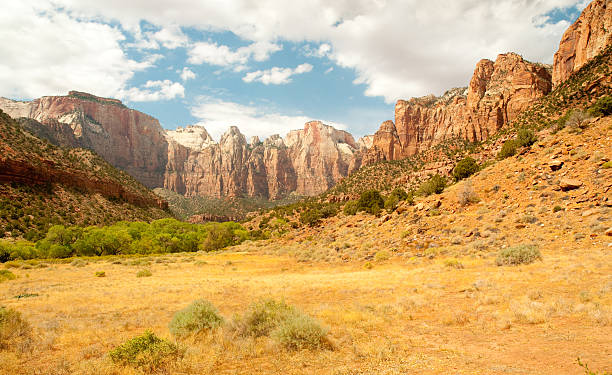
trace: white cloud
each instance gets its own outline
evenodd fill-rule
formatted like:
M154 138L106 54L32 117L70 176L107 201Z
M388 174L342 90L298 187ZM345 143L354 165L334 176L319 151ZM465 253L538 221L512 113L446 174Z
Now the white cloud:
M262 137L267 137L274 134L279 134L284 137L290 130L302 129L305 123L314 119L306 116L298 115L284 115L273 109L239 104L232 102L223 101L207 97L200 97L197 104L191 110L191 114L199 120L198 124L204 126L213 137L218 140L223 133L231 126L238 126L241 132L248 137L256 135ZM327 121L322 121L339 129L347 129L346 125Z
M162 27L159 31L150 34L151 38L157 41L162 44L165 48L172 49L183 47L187 45L188 39L186 35L182 32L181 28L177 25L169 25L171 26Z
M143 61L139 62L129 59L121 48L124 35L116 28L97 22L75 19L44 2L34 0L29 2L10 1L3 4L0 14L0 57L0 95L15 98L27 99L41 96L66 94L70 90L88 91L102 96L115 96L133 76L134 72L141 71L153 66L159 55L151 55Z
M240 71L245 69L245 65L251 58L257 61L264 61L268 59L271 53L277 52L283 48L280 45L269 42L258 42L252 43L247 46L238 48L233 50L227 46L209 42L196 42L188 52L188 62L192 64L200 64L205 63L216 66L229 67L233 66L235 71Z
M312 46L308 45L304 46L303 50L305 55L309 57L320 57L318 58L326 57L329 55L332 49L331 45L327 43L323 43L318 46L318 48L313 48Z
M293 75L306 73L311 71L313 67L311 64L305 63L297 66L296 69L275 67L265 70L260 70L247 73L242 79L243 81L248 83L258 81L266 85L273 84L275 85L286 84L290 82Z
M32 0L27 2L11 1L4 3L0 17L2 27L0 53L4 60L0 66L1 92L54 93L71 88L94 87L100 94L111 93L130 79L135 69L120 47L123 36L118 30L99 21L117 20L124 29L136 32L141 21L146 21L162 28L148 43L165 43L170 47L181 45L182 41L173 37L172 27L193 27L207 31L230 31L251 44L245 47L234 49L211 42L200 42L188 47L189 63L205 63L243 71L250 60L263 61L280 48L277 41L308 42L320 46L315 52L323 54L342 67L354 69L357 76L355 82L363 84L366 95L382 96L389 102L402 98L442 92L449 87L467 84L477 61L484 57L494 59L498 53L516 51L531 60L550 62L563 32L569 24L565 21L553 23L545 15L552 10L572 6L585 7L586 0L457 0L450 2L446 0L340 0L336 1L318 0L292 3L290 7L282 0L262 0L255 6L250 1L142 0L54 0L53 5L70 11L78 19L61 15L46 1ZM32 11L31 4L38 4L46 14ZM16 78L23 82L23 89L15 84ZM331 46L328 51L320 50L324 44Z
M180 76L183 81L185 81L196 78L196 74L187 67L184 67L182 71L180 72Z
M332 72L334 69L334 67L331 67L327 69L324 73L324 74L328 74Z
M134 102L145 102L152 101L169 100L178 97L184 97L184 87L179 83L168 80L161 81L147 81L142 88L133 87L122 91L118 94L119 98Z

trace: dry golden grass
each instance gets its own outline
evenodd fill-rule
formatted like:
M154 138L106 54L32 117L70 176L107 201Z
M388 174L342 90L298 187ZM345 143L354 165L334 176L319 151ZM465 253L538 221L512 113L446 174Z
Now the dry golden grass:
M174 313L200 297L212 301L229 322L235 313L243 313L251 302L263 297L275 297L297 306L329 327L333 350L297 351L285 350L270 339L233 337L224 329L182 343L186 349L185 356L168 369L169 373L198 374L312 374L375 374L432 373L501 374L509 372L548 374L578 374L575 358L579 356L593 368L605 369L611 363L610 346L611 267L607 248L592 248L558 253L544 248L545 262L515 267L497 267L492 259L462 259L463 269L445 266L443 258L418 262L396 258L366 271L360 262L340 264L298 262L295 258L262 255L242 252L151 258L152 277L136 278L139 262L131 266L102 259L81 267L62 264L34 270L18 269L19 278L5 283L0 294L0 304L20 310L33 326L38 337L32 354L0 352L0 373L23 374L134 374L136 370L112 365L105 354L124 341L151 328L158 336L172 339L167 327ZM106 278L95 277L95 270L104 268ZM27 293L39 296L16 299L17 295ZM590 290L588 299L581 291Z

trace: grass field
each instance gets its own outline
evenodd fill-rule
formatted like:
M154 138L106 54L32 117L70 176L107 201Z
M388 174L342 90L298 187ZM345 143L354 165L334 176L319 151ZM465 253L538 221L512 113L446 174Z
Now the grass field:
M263 297L276 297L300 308L328 327L332 349L294 351L282 348L269 338L232 338L225 328L181 343L186 349L184 357L164 368L168 373L197 374L403 374L407 373L430 374L576 374L582 371L575 361L578 356L593 369L610 370L612 358L611 336L612 268L607 247L561 251L543 248L544 262L508 267L496 267L494 258L397 258L375 263L371 269L365 269L362 262L339 264L297 262L294 258L261 255L253 244L245 244L231 252L215 254L186 254L146 258L100 258L72 264L51 264L46 268L11 269L19 278L1 283L0 305L17 309L33 325L35 338L31 352L0 351L0 372L9 374L132 374L138 370L112 364L106 354L126 340L149 329L161 337L172 339L167 326L174 313L200 297L211 301L230 324L233 315L243 313L250 303ZM151 271L151 277L136 277L143 267ZM105 277L95 277L97 271L105 271Z

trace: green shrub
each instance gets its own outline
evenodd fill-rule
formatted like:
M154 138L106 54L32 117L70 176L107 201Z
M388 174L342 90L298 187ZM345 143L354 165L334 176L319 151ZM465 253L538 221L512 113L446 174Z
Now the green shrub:
M393 189L393 190L390 194L390 196L394 196L398 198L399 201L405 200L408 198L408 194L404 189L400 187L397 187Z
M357 201L350 201L346 203L343 209L343 211L345 215L354 215L358 212L359 206Z
M213 304L205 300L196 300L184 309L176 313L169 325L169 329L172 335L180 338L212 330L218 327L223 323L223 319Z
M384 250L381 250L377 252L374 257L374 260L378 262L382 262L388 260L390 257L390 255L388 251Z
M604 169L608 169L612 168L612 161L608 161L603 164L602 164L601 168Z
M287 349L297 350L304 349L322 349L329 345L326 337L327 329L323 328L319 322L307 315L296 310L295 312L282 321L272 333L272 337Z
M406 201L409 205L413 205L414 203L414 192L415 191L411 190L407 193Z
M564 207L562 207L558 205L554 207L553 210L554 213L565 210L562 208Z
M317 225L320 221L322 217L322 214L320 210L315 208L316 209L312 209L305 211L303 211L300 215L300 220L302 224L307 225L313 227Z
M511 139L513 140L509 140L505 141L498 155L499 160L500 159L504 159L515 155L517 150L518 145L516 141L516 140Z
M163 368L167 366L172 362L182 357L182 350L175 344L165 339L160 338L150 331L146 331L143 335L132 338L108 353L109 357L115 364L127 365L139 368L146 372L152 372Z
M384 201L379 191L375 190L369 190L362 193L357 203L360 211L365 211L371 214L378 214L383 206L384 208Z
M136 277L140 278L143 277L148 277L152 276L152 272L150 270L146 269L141 269L143 270L138 271L136 275Z
M506 265L510 265L529 264L537 260L541 260L542 258L541 254L537 246L533 245L524 245L520 245L503 249L499 253L496 260L496 264L499 266Z
M612 96L608 95L600 98L597 101L588 111L592 116L608 116L612 114Z
M16 279L18 277L10 271L8 270L0 270L0 283L5 281L12 280Z
M106 277L105 271L96 271L94 275L96 276L94 277Z
M432 194L439 194L443 192L446 185L446 179L438 174L431 176L429 180L421 184L417 192L420 196L428 196Z
M459 161L454 168L452 172L452 176L458 181L468 177L477 172L479 168L478 164L475 159L471 158L470 156Z
M328 204L323 207L320 209L322 219L323 218L327 218L331 217L336 216L338 212L338 207L334 204Z
M314 319L292 306L288 305L283 301L279 301L271 299L267 299L253 303L243 317L234 322L235 327L241 335L254 337L269 336L278 342L287 349L316 349L323 348L327 343L327 330L324 328Z
M536 135L534 134L532 130L522 128L524 129L518 129L516 140L518 148L519 147L528 147L535 143L537 139Z
M245 336L252 336L257 337L269 335L279 324L282 321L286 319L291 315L295 313L295 309L283 301L279 301L272 299L266 299L254 303L250 305L245 315L239 323L238 328L239 333Z
M397 207L399 200L397 196L393 195L389 195L385 201L384 204L384 208L388 211L390 212L394 211Z
M11 349L16 349L22 351L26 350L32 344L32 330L30 324L23 318L19 312L11 308L0 307L0 350Z

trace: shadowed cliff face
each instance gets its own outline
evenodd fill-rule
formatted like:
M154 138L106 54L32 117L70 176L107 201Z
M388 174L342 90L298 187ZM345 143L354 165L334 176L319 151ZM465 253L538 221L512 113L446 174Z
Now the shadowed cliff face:
M554 56L554 62L552 78L555 86L563 82L575 71L581 68L588 61L596 56L612 43L612 0L594 0L588 5L574 24L569 27L564 34L559 45L559 49Z
M372 145L364 157L364 164L385 160L398 160L425 150L450 138L460 138L472 141L478 141L486 139L511 121L537 99L551 91L551 77L547 66L531 63L514 53L500 54L495 62L488 60L481 60L477 65L468 87L452 89L440 97L430 96L397 101L395 108L395 123L388 121L384 122L373 138Z

